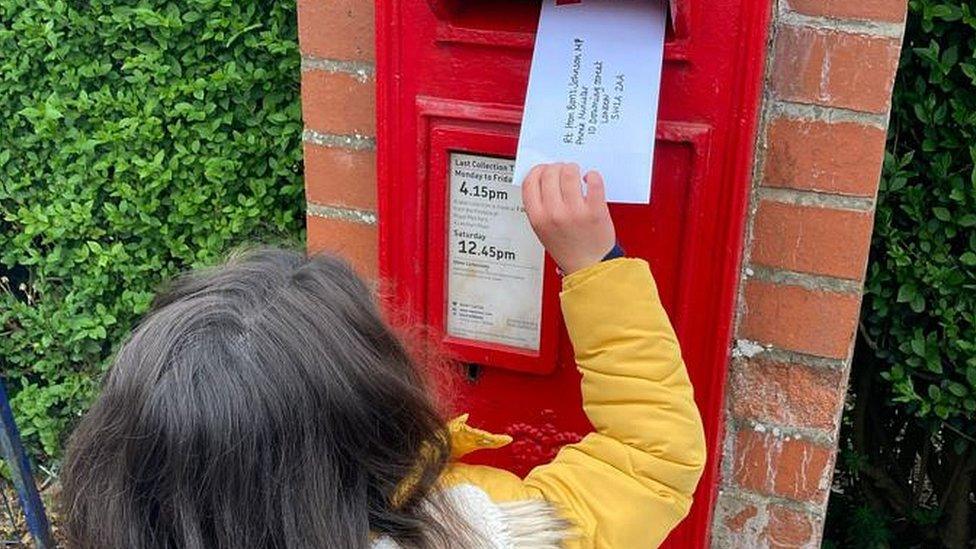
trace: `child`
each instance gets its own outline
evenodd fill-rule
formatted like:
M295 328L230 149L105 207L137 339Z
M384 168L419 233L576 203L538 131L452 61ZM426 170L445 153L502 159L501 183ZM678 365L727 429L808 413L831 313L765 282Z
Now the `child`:
M214 269L188 274L157 298L152 311L124 344L104 381L102 392L71 437L62 476L65 529L72 548L236 548L510 548L593 547L626 549L657 546L688 511L704 462L703 431L677 343L644 260L611 257L618 249L599 174L587 173L585 196L578 168L565 163L534 168L523 185L524 205L533 228L563 272L562 309L581 372L584 407L596 430L523 479L501 470L455 463L451 459L474 449L504 445L509 439L473 429L462 420L444 425L417 365L382 321L366 285L338 260L269 249L252 252Z

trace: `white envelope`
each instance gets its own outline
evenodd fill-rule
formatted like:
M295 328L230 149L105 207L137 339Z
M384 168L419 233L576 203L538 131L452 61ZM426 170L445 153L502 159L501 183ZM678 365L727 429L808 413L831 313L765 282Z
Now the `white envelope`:
M667 10L663 0L583 0L573 3L544 0L535 45L519 141L513 182L519 186L530 169L537 164L561 161L578 163L583 170L597 169L606 180L608 201L627 203L650 203L651 176L662 65Z

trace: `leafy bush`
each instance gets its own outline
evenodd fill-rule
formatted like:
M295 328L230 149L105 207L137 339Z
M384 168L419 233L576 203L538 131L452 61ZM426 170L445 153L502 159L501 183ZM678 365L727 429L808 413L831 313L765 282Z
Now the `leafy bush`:
M231 246L247 240L299 240L303 231L298 50L294 3L256 0L86 0L6 0L0 3L0 281L0 361L21 429L37 456L56 459L61 438L72 419L84 409L114 349L147 307L157 283L185 268L213 262Z
M911 0L908 27L894 98L888 148L880 190L863 313L862 333L855 356L851 389L854 402L845 417L844 456L837 484L845 495L835 497L835 507L855 507L855 513L841 512L832 518L847 523L846 541L866 538L865 524L886 518L875 539L900 539L899 546L941 544L958 548L974 537L976 464L976 170L976 10L971 2L956 0Z

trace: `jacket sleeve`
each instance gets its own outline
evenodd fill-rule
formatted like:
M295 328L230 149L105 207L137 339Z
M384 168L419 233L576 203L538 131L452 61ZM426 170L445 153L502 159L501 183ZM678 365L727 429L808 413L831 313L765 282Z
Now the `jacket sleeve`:
M706 459L702 422L674 332L661 304L647 263L637 259L616 259L579 271L564 279L561 301L566 324L582 376L583 407L596 430L578 443L564 447L551 463L535 468L525 479L525 487L552 502L576 524L576 547L629 548L657 546L687 514Z

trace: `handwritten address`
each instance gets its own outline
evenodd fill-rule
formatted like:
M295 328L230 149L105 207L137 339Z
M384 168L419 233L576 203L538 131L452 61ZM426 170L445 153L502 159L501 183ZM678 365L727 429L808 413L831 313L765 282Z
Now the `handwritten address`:
M624 74L618 73L608 78L605 75L605 62L601 60L591 60L587 58L584 39L574 38L572 45L572 59L567 88L563 142L569 145L583 146L589 137L596 135L604 128L621 119L623 109L626 78Z

